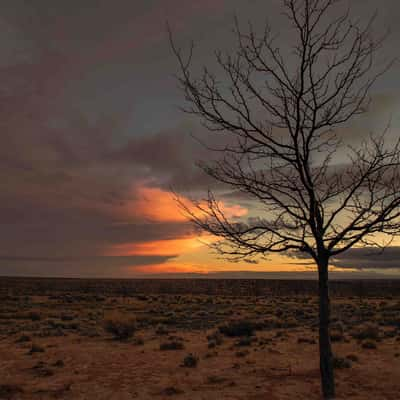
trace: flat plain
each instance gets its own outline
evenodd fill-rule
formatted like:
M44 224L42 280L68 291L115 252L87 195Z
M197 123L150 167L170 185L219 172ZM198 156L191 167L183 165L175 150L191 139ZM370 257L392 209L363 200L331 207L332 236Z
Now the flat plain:
M318 305L315 282L287 281L215 280L165 280L143 281L28 279L0 278L0 399L125 399L234 399L247 400L320 399L318 356ZM332 288L332 340L334 350L338 399L377 399L398 400L400 391L400 282L337 282Z

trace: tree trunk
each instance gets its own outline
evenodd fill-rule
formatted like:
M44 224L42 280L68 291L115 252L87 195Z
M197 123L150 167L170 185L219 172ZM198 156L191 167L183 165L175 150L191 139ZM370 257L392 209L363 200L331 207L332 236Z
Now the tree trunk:
M333 365L333 358L331 346L329 324L330 326L330 305L328 281L328 259L323 259L318 261L319 283L319 341L320 363L320 367L322 391L324 399L333 399L335 396L335 387Z

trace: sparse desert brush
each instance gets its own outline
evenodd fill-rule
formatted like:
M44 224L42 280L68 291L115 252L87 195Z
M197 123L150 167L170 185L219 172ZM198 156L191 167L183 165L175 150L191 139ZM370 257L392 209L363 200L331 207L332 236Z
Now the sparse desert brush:
M199 360L199 358L191 353L190 353L184 357L182 366L188 368L196 368Z
M281 326L280 327L285 329L294 328L298 326L299 325L295 318L287 318L281 322Z
M368 323L359 327L354 331L352 333L352 337L359 340L363 340L368 339L375 340L379 339L380 333L379 328L376 324Z
M359 360L358 356L354 354L350 354L346 356L346 358L353 362L358 362Z
M253 341L251 336L246 336L241 338L235 343L235 346L242 347L251 346Z
M6 384L0 384L0 398L3 399L11 399L15 397L17 395L23 393L23 389L19 386L18 385Z
M226 378L221 376L211 375L206 378L206 383L211 384L218 384L223 383L228 379Z
M344 336L342 331L334 330L333 329L330 335L330 338L332 342L340 342L344 341Z
M65 366L64 361L60 359L57 360L57 361L52 364L52 366L56 367L61 368Z
M166 388L160 393L166 396L172 396L181 394L184 392L180 389L174 387L174 386L170 386Z
M136 337L134 340L134 344L139 346L144 345L144 341L143 337Z
M339 332L343 334L345 330L345 327L342 321L338 320L331 324L331 330L337 332Z
M44 348L36 344L32 344L32 345L28 353L30 355L34 354L35 353L43 353L45 351Z
M246 357L249 353L249 351L247 350L243 350L245 351L238 351L235 353L236 357L243 358L241 357Z
M398 330L396 329L389 329L391 330L384 331L383 336L386 338L393 338L397 336L398 334Z
M207 359L218 356L218 352L216 351L212 351L214 352L209 352L204 355L203 358L206 359Z
M170 341L161 343L160 346L160 350L164 351L169 350L179 350L184 349L184 344L180 341L176 340L172 340Z
M116 340L126 340L133 336L134 333L137 329L137 325L136 320L133 316L115 312L104 318L104 322L103 324L105 331L112 334Z
M162 324L158 324L155 330L155 333L158 335L168 335L169 333L168 329Z
M219 327L219 331L223 334L229 337L231 337L250 336L254 334L255 326L254 322L248 321L243 320L241 321L231 321L224 325Z
M306 337L300 337L297 339L297 343L300 344L315 344L316 342L316 340L315 339L311 337L312 338Z
M282 321L278 318L276 316L272 316L264 320L263 324L265 329L273 329L280 328L282 323Z
M333 359L333 367L336 369L340 369L351 368L352 364L350 359L334 356Z
M16 343L22 343L29 342L31 340L30 336L24 334L20 336L15 342Z
M28 317L33 321L37 321L41 320L41 314L39 312L31 311L30 313L29 311Z
M209 343L208 345L210 348L214 347L223 343L223 339L221 333L218 331L216 331L207 336L207 339Z
M75 319L75 315L71 314L63 313L61 313L60 318L63 321L71 321Z
M377 347L376 342L372 340L367 340L363 342L362 343L362 348L367 349L376 349Z

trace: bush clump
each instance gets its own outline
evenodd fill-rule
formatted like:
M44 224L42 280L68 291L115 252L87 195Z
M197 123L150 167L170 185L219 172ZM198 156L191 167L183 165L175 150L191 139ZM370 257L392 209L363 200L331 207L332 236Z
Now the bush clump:
M155 333L158 335L167 335L169 334L169 330L162 324L158 324L155 330Z
M170 342L165 342L160 344L160 350L164 351L167 350L180 350L184 348L184 346L182 342L178 341L168 341Z
M38 345L33 343L28 353L30 355L34 354L35 353L43 353L45 351L44 348Z
M23 389L19 386L18 385L4 384L0 384L0 398L3 399L11 399L18 395L19 394L23 393Z
M127 316L123 314L114 314L109 316L104 319L104 327L105 331L113 335L114 338L118 340L126 340L132 337L135 332L137 328L136 319L131 316Z
M352 364L351 360L347 358L338 357L334 356L333 359L333 367L336 369L340 369L351 368Z
M354 332L353 333L352 335L355 339L362 340L368 339L373 340L377 340L379 337L379 328L377 325L373 324L365 324Z
M220 327L219 326L219 331L223 334L229 337L231 337L252 336L254 334L255 326L253 322L247 321L232 321Z
M345 357L352 362L358 362L359 360L358 356L354 354L350 354Z
M211 348L213 348L222 344L223 342L222 336L220 332L218 331L216 331L211 334L207 336L208 343L208 347Z
M251 346L252 342L252 338L250 336L246 336L241 338L234 344L239 347Z
M198 361L199 361L198 357L194 355L191 353L187 354L183 360L183 367L189 368L193 368L197 367Z
M21 335L15 342L16 343L23 343L31 341L31 340L30 336L23 334L25 335Z
M39 312L31 311L30 313L29 311L28 317L33 321L40 321L41 319L41 314Z
M367 349L376 349L377 347L376 343L372 340L367 340L362 343L362 348Z

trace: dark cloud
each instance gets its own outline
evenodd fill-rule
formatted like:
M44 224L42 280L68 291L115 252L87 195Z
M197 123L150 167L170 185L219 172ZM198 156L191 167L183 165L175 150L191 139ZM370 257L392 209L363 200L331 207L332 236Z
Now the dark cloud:
M105 249L115 245L131 244L186 237L193 232L189 223L150 220L135 210L141 185L199 191L216 184L196 167L196 161L213 159L217 155L205 150L191 135L197 136L209 146L223 145L225 138L210 136L174 107L183 102L172 74L176 71L176 61L171 54L165 29L165 19L169 20L181 44L193 37L198 44L195 55L198 65L209 62L215 47L232 48L231 24L233 13L262 24L266 14L273 21L280 21L279 1L254 0L250 3L241 1L207 0L199 2L178 0L120 1L118 7L106 0L28 2L21 0L3 0L0 6L0 80L0 257L0 274L64 275L113 276L128 274L129 268L166 262L171 256L101 257ZM400 8L396 0L381 1L383 14L380 18L380 26L394 24L392 44L398 41ZM377 100L377 120L389 106L397 105L397 95L385 95ZM393 91L397 77L396 68L377 89ZM363 15L375 7L375 2L355 1L354 6ZM231 192L224 198L233 201L247 201L246 197ZM291 34L285 31L281 35L285 41Z
M362 248L353 248L332 259L332 265L342 268L352 268L360 270L377 269L375 270L386 269L396 269L400 270L400 247L398 246L387 247L384 251L379 251L379 249L366 247Z
M164 263L174 256L142 256L120 257L99 257L71 258L27 257L0 257L0 275L7 276L33 276L70 277L102 277L106 278L129 277L134 276L137 268L145 266Z
M345 269L368 270L387 270L391 269L400 271L400 246L392 246L384 249L383 251L380 249L372 247L354 248L348 250L336 256L331 258L330 263L332 266ZM295 264L298 265L314 265L315 263L307 253L291 253L289 254L293 259L302 260Z

